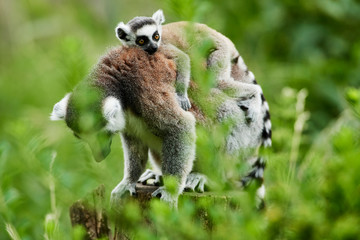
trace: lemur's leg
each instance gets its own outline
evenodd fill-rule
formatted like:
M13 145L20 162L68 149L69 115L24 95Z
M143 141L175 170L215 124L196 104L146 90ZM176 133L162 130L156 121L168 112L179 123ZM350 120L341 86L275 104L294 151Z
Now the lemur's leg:
M148 148L141 141L126 134L121 134L122 143L123 147L124 155L124 176L121 182L112 190L111 195L111 203L114 207L118 204L122 196L128 191L130 192L130 196L136 194L135 187L136 183L144 169L147 161L148 154Z
M196 137L195 132L195 119L190 113L188 119L180 119L176 124L171 126L171 131L163 138L162 155L162 171L164 178L165 186L167 180L167 176L172 176L176 178L177 182L177 188L174 193L169 193L164 187L160 187L158 190L154 191L152 195L155 196L161 195L161 199L168 202L173 206L177 206L178 195L181 194L185 186L186 179L192 168L195 157L195 141Z
M169 44L165 44L163 45L162 46L163 50L162 50L165 55L173 60L174 60L175 64L176 64L177 74L175 87L177 95L177 99L181 107L186 111L192 107L188 98L187 92L190 81L190 59L188 55L173 45Z

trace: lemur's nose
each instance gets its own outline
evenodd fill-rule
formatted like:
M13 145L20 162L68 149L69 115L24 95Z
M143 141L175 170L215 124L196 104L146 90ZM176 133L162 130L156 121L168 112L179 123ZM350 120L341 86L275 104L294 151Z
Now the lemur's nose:
M151 55L155 53L157 51L158 47L156 46L148 46L150 47L145 50Z

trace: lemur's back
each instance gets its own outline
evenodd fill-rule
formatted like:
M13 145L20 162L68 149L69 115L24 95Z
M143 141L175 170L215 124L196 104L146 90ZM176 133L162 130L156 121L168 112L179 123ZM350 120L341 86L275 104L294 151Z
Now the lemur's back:
M183 21L179 21L181 22L176 22L167 24L163 26L162 31L162 41L165 43L170 43L174 45L183 51L189 54L193 49L199 47L204 41L206 39L212 40L214 44L214 47L222 46L226 45L234 58L238 54L233 43L227 37L213 29L204 24L198 23L194 23Z

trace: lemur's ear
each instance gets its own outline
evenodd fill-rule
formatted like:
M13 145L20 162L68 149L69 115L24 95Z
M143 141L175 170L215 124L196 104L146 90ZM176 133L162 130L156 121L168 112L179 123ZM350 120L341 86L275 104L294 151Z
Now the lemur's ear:
M129 33L130 35L130 30L129 26L126 25L122 22L120 22L115 29L116 37L120 39L121 40L126 41L131 40L128 37Z
M105 128L111 132L117 132L122 130L125 126L125 120L123 111L119 100L112 96L108 96L110 97L105 98L103 102L103 110L102 108L104 118L107 120L107 124Z
M69 99L71 95L71 93L67 93L64 98L59 101L59 102L54 105L53 110L51 114L50 118L52 121L63 120L65 119L67 107L68 105Z
M162 10L160 8L159 10L155 12L152 16L152 17L158 25L160 25L165 22L165 18Z

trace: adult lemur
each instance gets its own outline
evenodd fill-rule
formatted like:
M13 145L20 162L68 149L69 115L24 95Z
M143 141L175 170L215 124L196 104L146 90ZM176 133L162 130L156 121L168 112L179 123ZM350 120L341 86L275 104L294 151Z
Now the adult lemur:
M115 133L120 132L124 149L125 161L124 178L112 192L111 200L116 203L126 191L135 192L135 185L144 169L149 151L154 162L161 165L162 174L176 176L179 181L178 194L184 188L186 177L191 188L204 183L199 174L189 174L195 154L195 125L193 115L183 110L190 107L187 96L190 74L190 59L187 53L205 37L212 39L215 45L207 56L207 66L216 76L216 84L211 91L211 95L222 95L226 92L226 96L217 108L217 121L221 123L228 119L234 120L234 124L227 138L225 149L230 154L246 148L256 148L262 144L267 145L271 144L271 126L267 106L260 87L256 83L253 74L249 71L230 40L214 30L200 24L192 25L198 33L192 47L186 41L186 23L175 23L166 25L161 28L164 18L162 11L158 11L151 18L143 17L134 18L127 24L120 23L116 29L117 36L127 47L119 48L111 51L101 60L87 80L77 86L72 94L67 95L55 105L51 118L55 120L64 119L76 136L85 140L90 146L96 159L101 161L110 152L111 138ZM264 166L260 159L256 159L252 162L254 169L247 178L261 179ZM163 200L174 202L177 196L171 196L163 187L153 194L160 193ZM141 180L147 180L153 172L147 171ZM156 51L163 40L158 52Z
M186 101L178 101L186 111L188 105L183 102L187 102L187 88L190 80L190 57L197 48L201 48L204 41L212 41L212 46L206 54L205 58L207 69L214 74L216 83L211 93L216 95L218 91L224 92L230 97L218 109L218 120L222 122L227 119L238 118L226 143L226 149L228 153L234 153L245 148L256 148L262 144L266 147L271 145L271 126L269 108L260 87L257 83L253 74L247 67L232 42L225 36L203 24L180 22L172 23L162 26L165 19L162 11L158 10L152 17L136 17L125 24L121 21L115 29L116 35L125 46L137 46L150 53L155 52L159 46L160 42L165 54L175 61L177 68L177 82L176 87L179 98ZM244 185L251 177L262 179L264 164L261 158L251 159L254 168L244 180ZM201 191L205 180L200 175L192 174L188 177L187 186L193 189L197 184ZM160 179L154 171L147 170L139 180L143 182L150 178ZM246 125L243 125L242 114L245 114ZM191 79L196 83L198 79Z
M195 155L195 118L191 113L183 110L177 102L174 85L176 77L175 66L172 60L168 59L161 53L150 55L141 49L120 47L112 50L102 58L88 78L77 86L72 93L68 94L59 102L55 105L51 116L51 120L60 120L64 119L68 127L73 131L74 135L88 143L96 160L101 161L109 154L113 135L120 133L124 152L124 177L111 193L111 202L116 205L125 192L135 193L135 186L147 162L149 149L155 155L160 157L162 161L162 174L176 177L178 184L177 193L170 194L164 187L157 190L154 195L161 194L161 199L176 205L177 197L183 190L187 175L190 173Z

